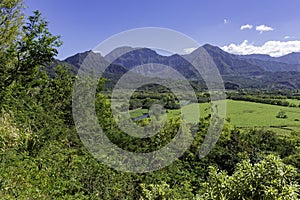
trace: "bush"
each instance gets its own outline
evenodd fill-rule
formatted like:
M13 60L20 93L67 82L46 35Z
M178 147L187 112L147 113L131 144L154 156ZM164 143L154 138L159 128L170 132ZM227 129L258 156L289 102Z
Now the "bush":
M284 119L287 118L286 112L282 110L281 111L280 110L276 116L276 118L280 118Z
M278 157L271 155L265 159L258 163L253 165L248 161L244 161L238 164L236 170L232 176L228 176L225 171L218 172L217 168L211 167L210 170L208 182L204 183L202 193L199 199L225 199L229 200L250 199L270 199L268 200L279 199L294 200L298 199L299 186L295 180L297 173L296 169L289 165L284 164Z

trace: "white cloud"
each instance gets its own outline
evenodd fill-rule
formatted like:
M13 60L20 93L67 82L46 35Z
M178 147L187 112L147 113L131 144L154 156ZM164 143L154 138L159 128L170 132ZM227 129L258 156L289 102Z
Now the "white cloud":
M248 29L252 29L253 27L253 25L247 24L244 25L240 27L241 30Z
M292 39L296 37L292 36L285 36L284 39L286 39L287 40L288 39Z
M226 51L230 53L242 55L253 54L268 54L271 56L278 57L276 56L281 56L294 52L300 52L300 41L297 40L293 41L283 41L285 42L279 41L269 41L265 43L261 46L255 46L254 44L250 43L246 40L239 44L229 44L231 45L220 47L225 51Z
M198 48L195 48L191 47L193 48L188 48L184 49L184 53L189 54L193 52L193 51L197 49Z
M256 31L259 31L261 33L268 31L272 31L275 30L271 27L264 25L258 25L260 26L256 26Z

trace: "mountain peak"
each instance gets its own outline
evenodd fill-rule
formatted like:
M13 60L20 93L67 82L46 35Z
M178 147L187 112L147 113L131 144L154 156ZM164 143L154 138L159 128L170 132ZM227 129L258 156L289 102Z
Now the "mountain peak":
M122 46L124 47L119 47L115 49L106 55L105 58L106 59L110 61L113 61L119 58L120 56L122 57L126 56L124 54L128 55L139 54L140 57L147 56L156 56L158 55L157 52L151 49L142 47L136 47Z
M205 44L201 47L206 48L219 48L219 47L211 45L212 44L205 43L207 44Z
M82 60L88 56L88 55L91 56L91 55L93 56L97 56L102 57L102 55L100 53L92 51L93 50L89 50L87 51L83 51L85 52L78 53L65 59L66 60L62 60L68 62L68 60L74 60L72 59Z
M79 69L82 65L87 65L96 66L100 63L106 62L103 56L99 53L95 52L91 50L87 51L81 53L78 53L64 60L64 62L71 64L77 68Z

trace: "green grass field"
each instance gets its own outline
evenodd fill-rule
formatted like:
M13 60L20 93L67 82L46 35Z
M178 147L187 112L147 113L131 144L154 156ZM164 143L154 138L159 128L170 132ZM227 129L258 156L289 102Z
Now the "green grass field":
M287 107L265 104L251 102L239 101L227 100L227 106L226 117L230 119L232 125L235 126L245 128L266 128L274 130L288 131L293 130L300 131L300 107ZM205 103L201 104L193 103L183 107L185 114L184 118L190 122L195 122L197 121L195 109L200 109L200 114L202 117L207 116L210 112L209 103ZM143 113L147 113L147 110L143 109L137 109L131 113L132 117L137 117L142 115ZM177 116L180 114L180 110L168 110L168 117ZM287 119L276 118L276 116L280 110L285 112L287 116Z
M148 109L145 109L140 108L130 111L130 115L132 119L137 118L143 115L148 113Z
M300 105L300 100L294 99L288 99L286 100L290 103L292 103L298 106Z
M287 107L279 106L264 104L248 102L238 101L233 101L229 100L227 106L227 116L231 119L231 123L236 126L243 127L260 127L281 126L294 127L300 129L300 122L296 120L300 120L300 108ZM284 119L276 118L276 116L280 110L285 112L288 118Z

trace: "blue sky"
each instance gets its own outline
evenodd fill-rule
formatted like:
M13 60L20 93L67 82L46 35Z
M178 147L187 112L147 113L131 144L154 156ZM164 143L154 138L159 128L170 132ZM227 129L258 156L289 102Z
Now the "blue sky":
M24 2L27 4L26 15L31 14L33 10L40 10L45 18L50 22L49 28L52 33L56 35L61 35L64 44L59 50L58 58L63 59L76 53L92 49L98 44L109 37L120 32L135 28L146 27L160 27L173 29L181 32L191 37L201 44L207 43L221 47L228 52L240 54L257 53L267 53L274 56L278 56L295 51L300 51L300 0L253 0L249 1L227 0L189 0L185 1L173 0L153 0L149 1L143 0L87 0L83 1L65 0L28 0ZM243 25L244 29L240 30Z

